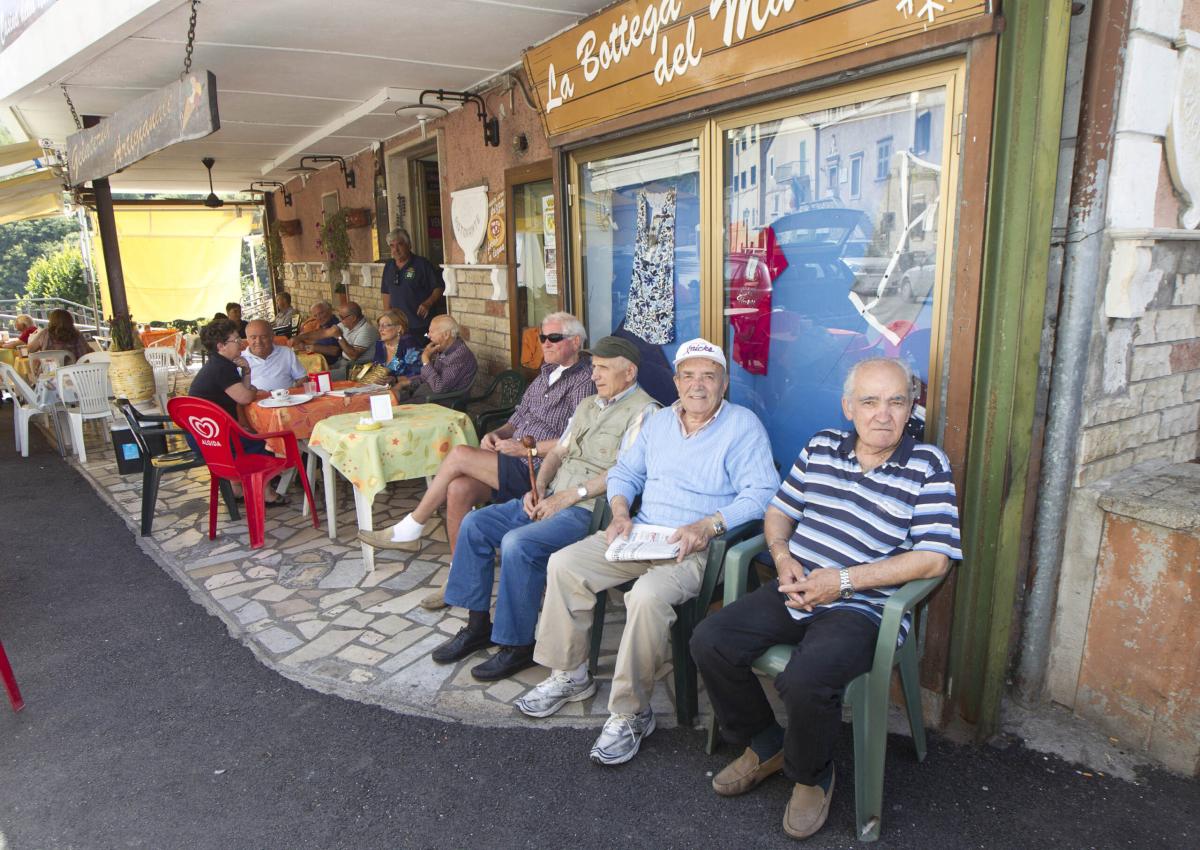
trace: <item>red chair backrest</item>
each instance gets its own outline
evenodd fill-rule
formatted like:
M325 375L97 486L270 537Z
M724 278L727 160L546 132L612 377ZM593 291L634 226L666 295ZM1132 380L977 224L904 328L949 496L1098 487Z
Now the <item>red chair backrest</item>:
M168 399L168 413L177 425L192 435L199 447L204 460L212 472L221 477L239 478L241 474L236 465L236 456L241 453L241 443L235 438L245 433L227 412L213 402L198 398L181 396Z

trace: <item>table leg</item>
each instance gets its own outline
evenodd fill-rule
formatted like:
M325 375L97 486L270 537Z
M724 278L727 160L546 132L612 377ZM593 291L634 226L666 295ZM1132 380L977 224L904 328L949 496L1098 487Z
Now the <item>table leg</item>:
M321 455L323 471L323 479L326 511L328 520L328 534L330 539L337 539L337 503L336 486L337 473L333 466L330 457L326 454Z
M368 532L373 531L373 499L368 499L358 488L353 487L357 522L359 530ZM361 544L363 562L367 573L373 572L375 568L374 555L374 548L366 543Z

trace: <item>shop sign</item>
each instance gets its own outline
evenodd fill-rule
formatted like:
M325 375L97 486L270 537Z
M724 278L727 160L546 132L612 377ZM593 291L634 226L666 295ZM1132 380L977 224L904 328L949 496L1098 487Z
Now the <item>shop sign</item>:
M525 52L523 59L548 131L553 136L669 101L790 69L987 14L990 0L629 0L615 5L554 38Z
M118 110L95 126L78 132L66 138L70 185L78 186L90 180L106 177L178 142L203 138L219 129L216 79L210 71L198 71L146 95Z

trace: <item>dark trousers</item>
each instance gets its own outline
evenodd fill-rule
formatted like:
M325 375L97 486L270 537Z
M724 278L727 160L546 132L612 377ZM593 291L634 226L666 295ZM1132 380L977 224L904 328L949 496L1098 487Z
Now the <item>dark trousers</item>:
M689 644L725 739L746 747L753 736L768 728L776 718L751 663L766 650L776 644L796 645L785 669L773 681L787 711L784 774L794 782L815 785L831 763L834 745L840 730L842 699L847 684L872 666L878 626L863 614L848 610L827 610L798 622L788 612L776 580L704 619L696 629Z

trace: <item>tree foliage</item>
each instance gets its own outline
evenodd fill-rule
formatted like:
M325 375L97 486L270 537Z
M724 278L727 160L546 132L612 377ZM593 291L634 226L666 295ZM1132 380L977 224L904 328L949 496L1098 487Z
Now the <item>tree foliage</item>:
M0 225L0 299L18 298L26 288L30 268L39 257L57 252L62 248L65 239L78 240L78 227L75 219L64 217L54 217Z
M32 298L59 298L86 305L89 300L81 252L78 246L66 244L54 253L45 254L34 261L29 270L25 295Z

